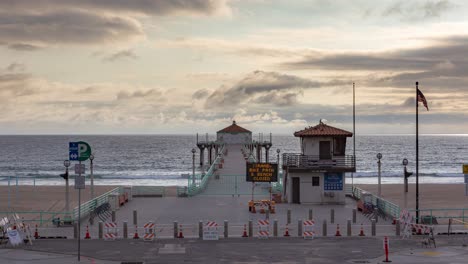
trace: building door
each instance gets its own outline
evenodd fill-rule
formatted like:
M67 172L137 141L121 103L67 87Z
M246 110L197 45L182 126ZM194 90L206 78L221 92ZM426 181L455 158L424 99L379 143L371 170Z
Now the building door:
M331 142L329 141L320 141L319 150L320 159L331 159Z
M296 177L293 177L292 180L292 203L300 204L300 178Z

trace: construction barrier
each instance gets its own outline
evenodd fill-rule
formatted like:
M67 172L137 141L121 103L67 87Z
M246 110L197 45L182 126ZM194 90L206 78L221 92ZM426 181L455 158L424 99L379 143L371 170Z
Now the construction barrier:
M144 227L145 233L143 237L143 240L146 241L154 241L155 237L155 233L154 228L155 230L155 224L153 222L149 222L144 225Z
M203 240L219 240L218 226L216 222L212 221L207 221L209 222L206 222L203 228Z
M269 230L270 224L268 220L259 220L257 221L258 225L258 235L257 233L258 238L263 239L268 239L269 235Z
M112 241L116 239L118 236L118 230L117 223L113 222L106 222L104 225L106 229L106 231L103 237L104 237L104 240L108 241Z
M314 229L315 223L313 220L307 220L303 222L303 238L306 239L313 239L315 235Z

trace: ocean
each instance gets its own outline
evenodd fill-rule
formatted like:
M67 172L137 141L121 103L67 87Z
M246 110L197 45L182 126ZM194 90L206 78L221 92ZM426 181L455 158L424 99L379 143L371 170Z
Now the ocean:
M95 156L94 165L95 185L187 185L187 179L181 178L182 174L192 173L192 148L196 148L196 135L98 135L66 136L54 135L46 136L17 136L0 136L0 185L14 184L27 185L63 185L63 179L58 175L64 172L63 161L68 158L68 141L84 141L90 144ZM377 183L377 153L382 153L382 183L402 183L403 166L401 165L404 157L409 160L408 170L415 172L415 135L357 135L356 140L357 172L352 175L347 173L347 182L362 183ZM462 164L468 163L468 135L420 135L420 183L463 183ZM282 153L300 153L299 139L289 135L273 135L273 146L270 150L271 161L276 161L276 149L280 149ZM347 154L352 154L352 139L348 138ZM85 161L87 174L89 173L89 161ZM410 182L414 182L415 177L411 176ZM72 168L69 175L75 175ZM198 154L196 164L198 167Z

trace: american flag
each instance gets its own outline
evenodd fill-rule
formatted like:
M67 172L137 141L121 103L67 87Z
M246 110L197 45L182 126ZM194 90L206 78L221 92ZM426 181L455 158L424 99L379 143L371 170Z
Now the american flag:
M418 102L422 102L425 107L426 107L427 111L429 111L426 99L422 92L418 89L417 90L417 100Z

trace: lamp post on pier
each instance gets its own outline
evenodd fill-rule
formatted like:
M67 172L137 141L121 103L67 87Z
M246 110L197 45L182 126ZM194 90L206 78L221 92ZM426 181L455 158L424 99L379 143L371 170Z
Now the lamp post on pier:
M377 164L378 162L378 197L381 197L381 164L382 154L380 153L378 153L376 157L377 157L378 161Z
M90 175L91 191L91 200L94 199L94 183L93 168L93 164L94 156L92 153L89 157L90 161Z
M280 161L280 151L281 153L280 149L278 149L276 150L277 154L277 161L279 167Z
M407 172L407 169L408 161L405 157L402 162L402 164L404 167L404 207L406 210L408 206L407 204L408 186L408 177L413 173Z
M66 183L66 199L65 210L68 214L69 210L69 176L68 178L69 174L68 167L70 166L70 162L69 160L65 160L64 163L63 163L66 169L65 174L63 174L63 178L65 179Z
M195 155L196 151L193 147L191 151L192 153L192 162L193 160L192 165L192 186L196 185L195 184Z

